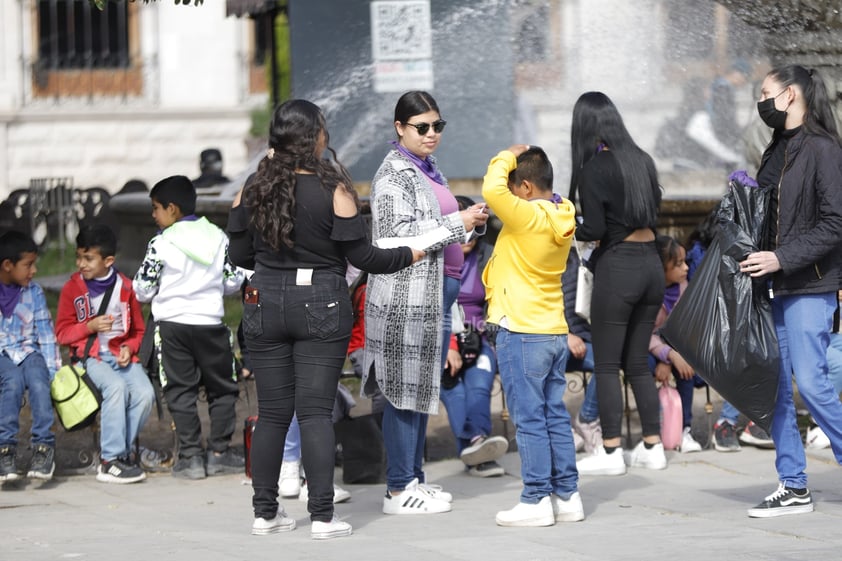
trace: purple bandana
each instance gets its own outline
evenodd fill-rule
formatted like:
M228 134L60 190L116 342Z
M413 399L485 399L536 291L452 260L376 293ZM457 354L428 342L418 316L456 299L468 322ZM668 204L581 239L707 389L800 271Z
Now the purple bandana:
M663 303L668 315L670 313L676 304L680 296L681 291L680 284L676 283L666 287L665 292Z
M0 282L0 311L4 317L11 317L17 304L19 301L23 286L15 284L8 285Z
M405 148L396 141L391 141L391 144L402 154L415 164L428 178L437 183L443 185L445 182L443 177L437 167L427 158L422 159Z
M99 279L84 280L87 287L90 298L95 298L102 294L111 286L113 286L117 279L116 268L111 267L108 274L104 277Z

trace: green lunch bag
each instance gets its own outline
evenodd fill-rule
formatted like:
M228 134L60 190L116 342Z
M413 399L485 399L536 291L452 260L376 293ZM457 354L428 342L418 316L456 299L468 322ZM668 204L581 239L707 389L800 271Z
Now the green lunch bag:
M102 401L102 395L81 366L71 365L64 366L58 370L51 384L51 397L60 422L66 431L73 431L82 429L91 425L95 420Z

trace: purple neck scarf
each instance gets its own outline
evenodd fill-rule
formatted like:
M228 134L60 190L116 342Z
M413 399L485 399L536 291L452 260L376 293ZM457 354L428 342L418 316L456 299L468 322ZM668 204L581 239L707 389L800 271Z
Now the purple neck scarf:
M663 303L668 315L670 313L676 304L680 296L681 288L679 283L676 283L666 287L665 292Z
M0 283L0 311L4 317L11 317L11 316L19 301L23 286L15 284L8 285L4 283Z
M530 201L541 200L548 200L556 205L556 208L563 200L563 199L559 194L555 193L551 195L553 196L548 199L540 197L530 199Z
M85 280L86 285L89 293L90 298L95 298L104 293L109 287L114 285L117 279L116 268L111 267L108 274L105 277L98 279Z
M429 178L433 181L439 184L444 184L444 179L437 167L431 162L429 157L422 159L405 148L396 141L391 141L391 143L396 149L400 153L406 157L424 173Z

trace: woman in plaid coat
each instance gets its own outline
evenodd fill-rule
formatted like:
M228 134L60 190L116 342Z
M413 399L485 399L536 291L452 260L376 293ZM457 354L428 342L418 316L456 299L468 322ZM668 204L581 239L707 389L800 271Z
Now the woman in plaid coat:
M369 276L365 314L366 338L363 371L363 393L370 396L378 386L387 400L383 421L384 441L387 457L387 491L383 508L385 514L446 512L450 510L450 495L425 484L422 465L427 416L438 412L439 388L444 359L442 346L443 336L450 337L445 311L449 309L458 293L459 280L447 274L452 267L447 247L453 244L462 258L459 244L474 227L484 224L487 218L479 204L460 212L431 155L438 145L445 124L432 97L425 92L407 92L398 102L395 112L395 126L398 138L372 181L371 199L374 241L380 245L388 244L386 238L403 238L402 244L426 250L427 256L408 268L393 274ZM425 240L408 240L404 238L425 235Z

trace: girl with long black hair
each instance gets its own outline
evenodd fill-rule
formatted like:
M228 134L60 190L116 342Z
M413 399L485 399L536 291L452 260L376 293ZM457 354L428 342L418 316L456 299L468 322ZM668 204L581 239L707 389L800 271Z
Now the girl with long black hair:
M656 388L648 367L648 344L658 310L663 299L665 283L662 264L655 243L655 231L661 192L653 159L634 142L613 102L602 92L589 92L581 95L574 107L571 138L572 152L571 201L579 197L582 222L577 228L577 240L600 242L595 254L594 286L592 300L592 338L600 417L603 434L603 447L577 463L580 474L620 475L627 471L621 447L622 398L619 374L621 368L633 391L641 420L643 439L629 454L628 465L663 470L667 463L660 437L660 411Z

